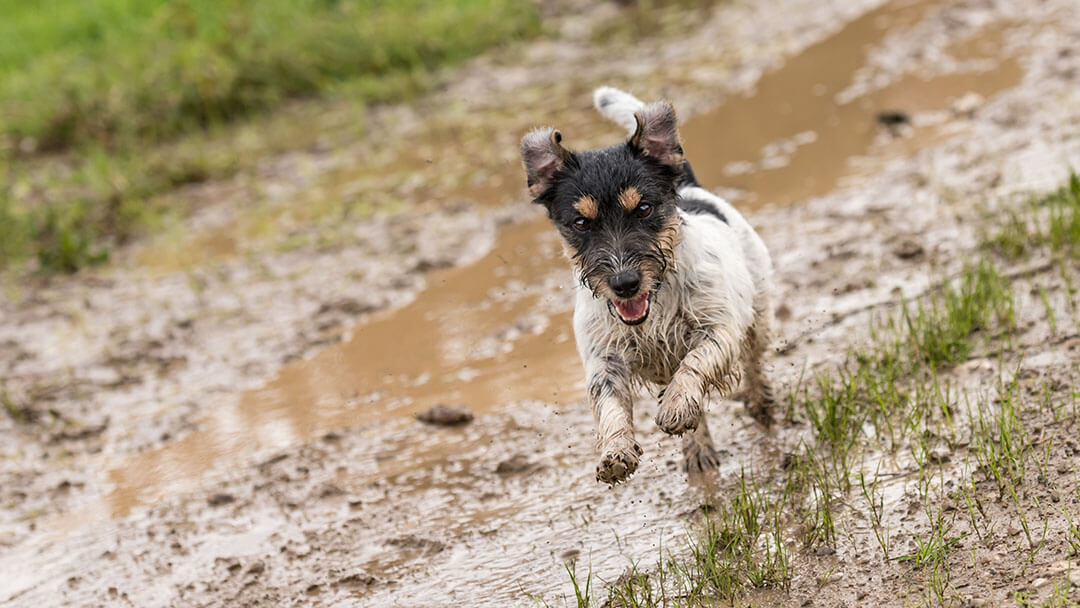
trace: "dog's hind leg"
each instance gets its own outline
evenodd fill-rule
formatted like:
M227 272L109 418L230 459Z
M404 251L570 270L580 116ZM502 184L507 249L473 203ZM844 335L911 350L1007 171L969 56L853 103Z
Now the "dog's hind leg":
M642 450L639 444L635 441L632 414L632 390L628 367L622 359L613 355L590 358L586 363L586 372L589 401L598 425L597 444L602 457L596 472L597 481L613 485L626 479L636 470Z
M719 465L719 454L715 448L704 415L696 429L683 435L683 442L684 468L687 473L696 473L716 469Z
M737 398L743 400L747 411L753 419L766 428L770 428L774 420L773 413L775 401L772 387L763 370L763 357L770 344L770 332L766 314L758 313L755 321L747 331L743 347L743 389Z

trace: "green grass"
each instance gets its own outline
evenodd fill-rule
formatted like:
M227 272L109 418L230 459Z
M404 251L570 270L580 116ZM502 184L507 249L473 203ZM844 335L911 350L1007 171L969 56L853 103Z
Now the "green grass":
M1055 192L1032 200L1018 210L1006 210L1004 222L996 223L997 229L986 238L985 248L993 250L1009 259L1014 260L1043 248L1054 254L1074 258L1080 257L1080 174L1073 172L1066 184Z
M943 606L950 598L950 555L958 550L960 544L969 534L954 534L952 530L954 518L950 518L939 508L935 511L932 501L924 501L924 508L931 527L925 536L916 536L915 541L915 550L911 553L897 556L891 559L897 562L910 565L913 570L922 571L926 583L924 592L927 605L937 604Z
M538 20L531 4L517 0L405 0L397 2L366 0L186 0L165 3L148 0L53 0L31 3L4 0L4 18L0 23L0 130L11 150L56 150L90 142L107 147L135 142L155 141L273 107L290 98L315 95L349 80L366 98L377 99L393 93L402 86L398 78L421 73L462 59L494 45L535 32Z
M357 131L364 105L409 97L430 88L434 72L494 46L539 33L539 17L534 5L524 0L408 0L393 3L370 0L184 0L168 3L145 0L51 0L29 3L0 0L0 172L0 270L34 258L45 272L70 272L107 259L109 250L153 229L172 215L182 217L189 210L156 198L186 184L224 177L273 152L310 145L319 107L298 116L283 109L284 102L304 98L330 99L355 106L344 129ZM310 124L307 130L296 127L296 121Z
M853 452L869 424L875 436L885 439L887 445L897 445L910 436L920 434L930 421L949 421L952 417L948 385L941 382L940 373L965 360L981 345L990 343L998 334L1007 335L1015 329L1014 298L1010 284L988 258L964 265L958 277L944 282L928 296L911 303L903 302L899 314L873 324L869 343L850 352L845 363L836 369L823 373L793 391L792 401L799 404L812 428L817 444L828 454L820 468L824 477L836 490L847 491L852 483L850 471L854 458ZM915 456L922 459L925 450Z
M746 589L786 588L790 579L790 556L782 535L784 527L778 519L785 514L787 494L775 498L760 488L755 480L744 473L729 499L706 505L702 526L688 533L682 551L676 554L660 554L655 568L644 570L635 564L617 581L607 588L605 605L623 608L651 607L672 605L689 606L713 605L718 600L733 602L744 595ZM587 606L582 600L579 582L571 575L578 607Z
M984 259L964 267L958 280L945 283L940 296L923 301L912 310L905 306L903 315L906 328L905 340L915 361L924 365L931 371L967 360L977 343L970 338L977 332L995 327L1012 328L1014 324L1013 298L1009 281L999 273L992 261Z

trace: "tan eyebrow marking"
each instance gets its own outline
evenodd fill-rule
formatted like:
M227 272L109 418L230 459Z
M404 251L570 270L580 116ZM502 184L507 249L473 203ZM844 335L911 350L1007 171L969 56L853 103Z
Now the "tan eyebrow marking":
M592 220L597 218L598 213L598 206L596 201L591 195L583 195L574 203L574 207L582 216Z
M622 207L629 211L634 210L639 204L641 200L641 195L636 187L631 186L622 191L618 197L618 201Z

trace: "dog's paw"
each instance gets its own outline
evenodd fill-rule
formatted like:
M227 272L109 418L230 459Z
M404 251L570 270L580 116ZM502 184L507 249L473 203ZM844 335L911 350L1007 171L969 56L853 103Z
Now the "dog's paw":
M730 400L743 402L746 412L759 424L767 430L771 428L774 422L774 412L775 400L769 387L765 386L755 391L744 389L728 397Z
M679 391L670 386L664 391L660 404L659 410L655 418L656 425L667 434L679 435L696 429L703 414L702 408L696 401L689 399Z
M720 452L713 447L700 444L696 442L684 448L684 469L687 473L691 474L714 470L719 467L720 461Z
M627 445L619 448L607 450L602 457L600 463L597 467L596 475L597 481L613 485L627 479L638 468L639 457L643 452L639 444L632 442Z
M761 400L753 401L746 403L746 408L747 412L757 423L761 425L767 430L771 428L774 422L774 417L773 413L774 407L774 402L770 399L763 399Z

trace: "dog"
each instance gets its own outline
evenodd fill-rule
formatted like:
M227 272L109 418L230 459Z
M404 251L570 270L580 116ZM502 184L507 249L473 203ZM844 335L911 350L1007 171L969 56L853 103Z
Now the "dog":
M708 393L714 388L721 396L742 398L751 417L767 428L773 423L773 392L761 366L769 341L772 310L772 263L765 244L734 206L700 186L682 150L674 107L663 101L646 104L630 94L607 86L594 91L594 104L601 114L625 128L630 139L616 145L578 152L564 148L560 131L550 127L534 129L522 138L521 153L532 201L543 206L562 237L577 280L573 328L586 379L588 400L598 425L597 481L613 485L631 477L643 452L635 437L632 412L634 395L641 386L662 386L655 422L665 433L682 436L686 471L693 473L718 467L719 458L708 429L703 408Z

